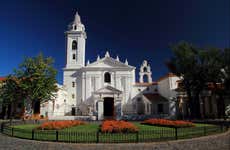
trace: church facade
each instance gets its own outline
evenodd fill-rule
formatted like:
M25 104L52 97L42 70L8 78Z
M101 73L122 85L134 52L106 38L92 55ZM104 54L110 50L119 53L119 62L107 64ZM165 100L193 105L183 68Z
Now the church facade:
M85 48L87 36L86 35L85 27L81 21L79 14L76 13L74 20L69 26L68 31L65 32L66 36L66 65L63 71L63 85L59 85L59 91L57 92L57 96L54 100L41 104L41 114L47 116L51 119L65 119L88 118L96 120L111 119L121 119L125 116L137 116L174 117L176 112L174 99L176 96L177 81L179 78L172 74L168 74L157 81L153 82L152 79L152 74L150 65L145 59L139 69L139 82L136 82L135 76L137 68L129 64L126 59L123 63L117 55L116 59L111 57L108 50L103 57L98 56L94 62L89 62L85 63L85 57L86 55Z

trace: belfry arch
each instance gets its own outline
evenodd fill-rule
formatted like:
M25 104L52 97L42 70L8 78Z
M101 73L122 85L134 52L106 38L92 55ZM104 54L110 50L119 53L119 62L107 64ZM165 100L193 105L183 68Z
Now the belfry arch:
M142 83L147 82L148 83L152 83L152 75L151 68L147 61L145 60L144 60L140 68L139 77L140 75L139 82ZM148 79L146 80L144 80L144 77Z

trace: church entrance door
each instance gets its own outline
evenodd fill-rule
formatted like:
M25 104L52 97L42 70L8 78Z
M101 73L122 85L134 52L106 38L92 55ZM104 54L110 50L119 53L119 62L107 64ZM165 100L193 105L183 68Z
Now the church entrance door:
M104 98L104 119L113 119L114 115L114 98L113 98L108 97Z

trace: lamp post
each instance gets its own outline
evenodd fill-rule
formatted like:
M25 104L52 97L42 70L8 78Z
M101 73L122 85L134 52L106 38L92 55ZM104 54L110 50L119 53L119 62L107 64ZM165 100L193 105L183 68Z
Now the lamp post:
M64 115L66 115L66 100L64 100Z

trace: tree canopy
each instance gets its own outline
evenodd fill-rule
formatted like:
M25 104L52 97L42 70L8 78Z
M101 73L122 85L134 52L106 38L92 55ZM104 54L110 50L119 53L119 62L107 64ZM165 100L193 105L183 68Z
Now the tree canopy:
M188 97L189 101L190 117L194 118L198 118L201 116L200 107L200 100L199 96L202 91L207 88L208 82L214 85L215 89L213 92L221 98L217 102L219 107L218 110L218 116L223 118L224 112L224 101L225 100L221 99L223 95L223 91L229 89L229 61L230 53L229 49L221 50L221 49L209 47L210 48L198 48L193 45L186 42L181 42L176 45L172 46L173 56L167 63L169 70L175 74L180 77ZM217 88L217 84L225 84L225 88Z
M57 91L57 87L56 83L57 83L55 76L56 77L57 72L52 65L53 65L54 60L50 57L46 58L45 59L41 53L36 57L28 58L27 58L20 64L18 69L15 70L15 76L20 79L22 79L20 83L20 87L25 91L26 95L27 98L33 101L40 100L38 101L43 101L51 99L51 98L56 95L53 94Z
M50 100L55 97L55 93L58 89L56 83L57 83L56 78L57 71L55 70L53 66L54 60L50 57L45 58L41 52L38 56L29 58L25 58L23 62L21 63L17 69L15 69L13 74L8 76L4 82L3 83L1 89L1 97L3 97L5 103L12 103L17 100L24 101L26 102L24 103L31 103L32 105L32 109L34 108L34 104L37 102L42 102Z

